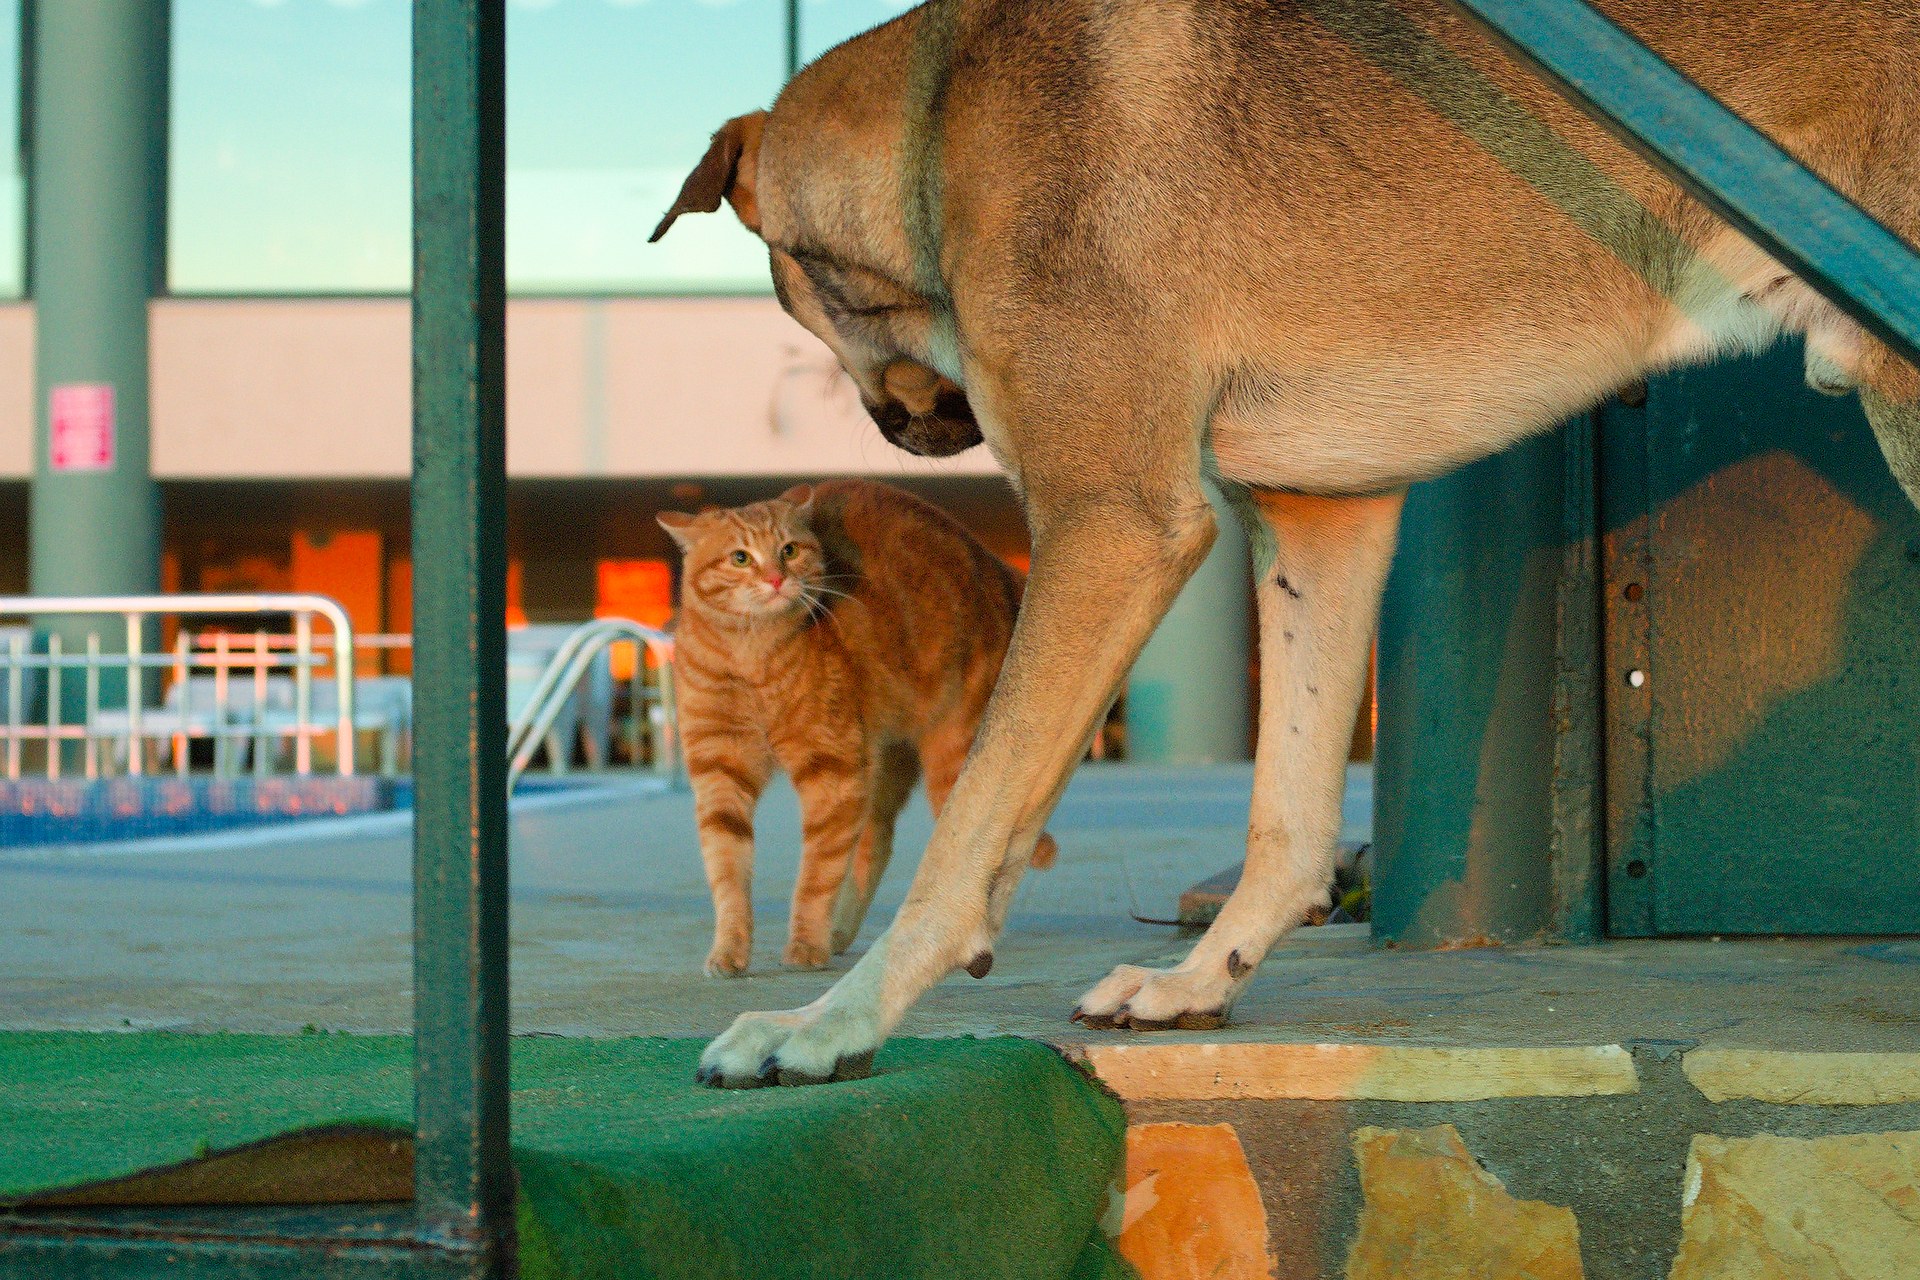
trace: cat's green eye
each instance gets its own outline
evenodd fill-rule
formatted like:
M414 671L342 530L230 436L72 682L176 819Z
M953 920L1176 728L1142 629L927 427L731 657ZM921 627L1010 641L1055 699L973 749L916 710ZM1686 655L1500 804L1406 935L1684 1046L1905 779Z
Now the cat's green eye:
M780 556L783 561L788 561L794 558L798 553L798 549L796 544L789 542L782 547L780 551Z
M734 565L739 566L745 566L750 563L751 558L745 550L737 549L731 553L731 560Z

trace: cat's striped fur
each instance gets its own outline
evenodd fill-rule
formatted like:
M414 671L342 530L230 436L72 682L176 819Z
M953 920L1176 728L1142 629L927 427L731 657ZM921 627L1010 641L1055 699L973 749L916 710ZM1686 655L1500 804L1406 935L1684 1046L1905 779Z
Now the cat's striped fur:
M1020 578L942 511L899 489L866 481L834 481L792 489L774 500L692 516L667 512L658 519L685 551L675 663L681 735L696 800L701 848L715 909L715 940L705 968L712 976L739 976L751 963L753 812L773 769L787 771L802 801L803 847L783 962L794 967L821 967L851 943L889 859L896 817L922 774L937 814L962 766L1007 649L1022 585ZM1052 860L1052 842L1044 838L1035 864Z

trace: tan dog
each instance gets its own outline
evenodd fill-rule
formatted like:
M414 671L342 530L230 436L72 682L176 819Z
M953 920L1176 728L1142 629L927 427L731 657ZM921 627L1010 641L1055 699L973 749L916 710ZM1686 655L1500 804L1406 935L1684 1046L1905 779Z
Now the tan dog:
M1241 505L1256 544L1263 688L1246 873L1231 900L1185 962L1166 972L1123 966L1085 995L1077 1017L1132 1028L1217 1026L1270 947L1326 892L1338 823L1344 753L1406 485L1499 450L1657 368L1805 332L1810 382L1827 391L1861 387L1873 427L1908 493L1920 494L1920 374L1661 178L1433 0L936 0L829 53L793 79L772 110L729 121L663 223L726 201L767 244L782 304L836 352L887 439L918 454L945 454L985 439L1023 496L1035 544L1027 602L977 742L894 925L825 997L798 1011L743 1015L702 1058L702 1079L727 1086L856 1075L921 991L990 948L1043 824L1118 682L1215 535L1200 478L1214 475ZM1606 0L1601 7L1908 239L1920 238L1920 11L1909 1Z

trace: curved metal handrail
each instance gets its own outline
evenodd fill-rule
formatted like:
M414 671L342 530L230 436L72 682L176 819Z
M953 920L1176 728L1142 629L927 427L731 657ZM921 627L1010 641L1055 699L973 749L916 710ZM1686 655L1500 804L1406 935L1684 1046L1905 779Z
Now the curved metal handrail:
M584 623L567 637L542 673L520 715L510 727L508 742L508 786L510 791L529 763L594 659L611 644L636 640L655 656L660 676L660 700L664 721L656 767L662 772L672 773L677 767L676 730L672 669L674 643L671 635L625 618L606 618Z
M327 618L335 638L335 662L338 773L351 776L355 771L354 710L354 632L344 606L326 596L307 593L257 593L237 594L183 593L167 595L73 596L0 596L0 616L121 615L126 620L128 656L134 660L128 667L128 738L137 742L141 733L142 689L140 661L145 657L140 619L149 616L209 614L285 614L295 618L300 652L308 652L312 614ZM297 718L302 727L309 721L312 669L302 661L295 668ZM302 734L294 746L303 774L309 744ZM129 761L130 773L142 772L137 748Z

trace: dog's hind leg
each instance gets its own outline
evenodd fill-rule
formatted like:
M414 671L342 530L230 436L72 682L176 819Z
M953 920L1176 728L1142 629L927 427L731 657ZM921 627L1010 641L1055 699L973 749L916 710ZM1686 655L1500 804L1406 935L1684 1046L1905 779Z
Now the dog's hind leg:
M1213 541L1213 515L1200 488L1192 438L1169 442L1158 456L1141 437L1099 440L1099 425L1059 440L1063 456L1027 470L1029 512L1035 538L1033 568L1007 658L966 766L949 796L905 902L891 927L824 998L799 1011L742 1015L701 1058L700 1079L725 1086L810 1083L859 1074L900 1017L927 987L960 967L981 973L989 959L998 909L1030 858L1046 818L1125 672ZM1038 493L1033 482L1043 475L1052 483ZM1131 425L1116 415L1115 429Z
M1900 400L1892 398L1871 386L1865 386L1860 390L1863 407L1893 474L1916 505L1920 507L1920 398Z
M1123 965L1085 995L1075 1016L1095 1026L1202 1029L1219 1025L1270 947L1326 897L1339 832L1346 755L1365 677L1366 656L1395 542L1403 494L1334 499L1258 490L1247 497L1255 548L1261 655L1261 708L1246 864L1240 883L1211 927L1182 964L1167 971Z

